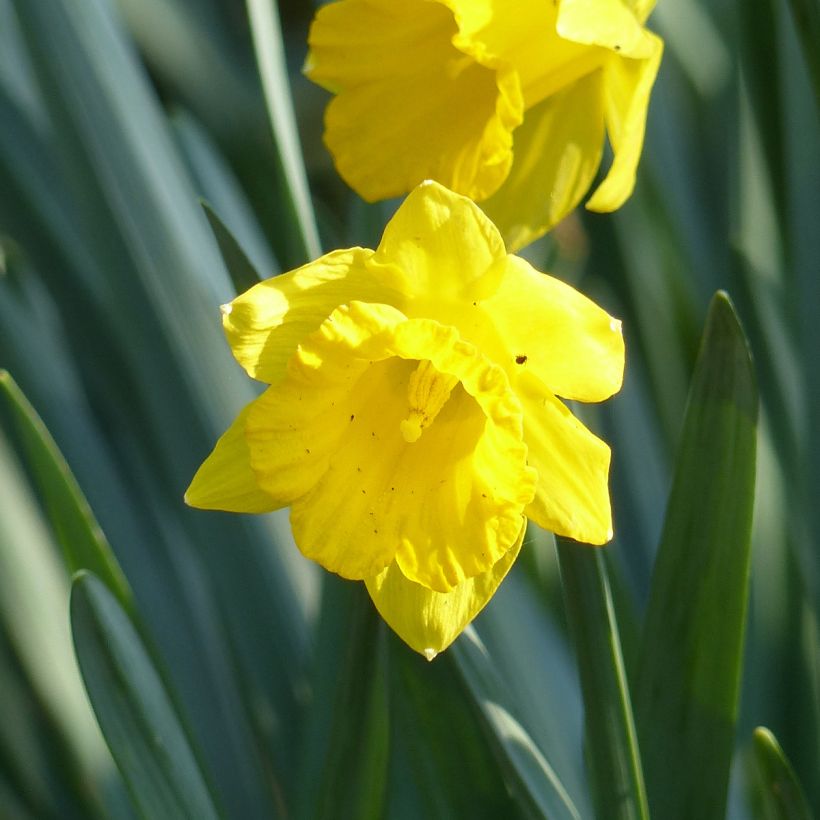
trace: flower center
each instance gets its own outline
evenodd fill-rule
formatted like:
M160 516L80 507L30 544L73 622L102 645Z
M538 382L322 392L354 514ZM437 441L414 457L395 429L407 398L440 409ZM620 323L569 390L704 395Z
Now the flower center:
M433 422L449 398L452 390L458 382L458 377L439 372L429 360L422 360L410 376L407 389L407 398L410 410L409 414L400 424L401 433L407 443L413 443L419 439L424 429Z

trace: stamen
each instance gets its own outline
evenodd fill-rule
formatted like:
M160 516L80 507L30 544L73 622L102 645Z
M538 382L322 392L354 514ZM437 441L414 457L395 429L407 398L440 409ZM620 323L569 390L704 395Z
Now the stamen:
M407 417L400 424L400 430L406 442L413 443L419 439L424 429L432 423L449 398L452 390L458 382L457 377L439 372L429 360L422 360L410 377L407 390L407 395L410 411Z

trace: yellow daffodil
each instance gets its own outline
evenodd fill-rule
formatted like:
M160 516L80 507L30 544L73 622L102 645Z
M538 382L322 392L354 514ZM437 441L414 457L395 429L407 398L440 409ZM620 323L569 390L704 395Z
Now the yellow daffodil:
M527 517L553 532L598 545L612 537L608 486L609 448L575 419L558 397L589 402L604 400L620 388L624 357L620 323L572 288L508 254L498 231L473 202L429 181L412 192L390 222L376 251L357 248L333 252L292 272L261 282L223 308L223 324L234 355L250 376L271 386L241 412L194 477L185 500L196 507L242 512L265 512L289 505L294 539L304 555L346 578L363 580L381 615L410 646L430 658L450 644L490 598L519 553Z
M369 202L403 194L430 177L480 203L501 230L510 251L542 235L577 205L589 188L600 164L606 131L615 157L607 175L586 206L595 211L613 211L631 195L643 142L649 97L661 59L663 42L643 26L655 0L338 0L319 9L310 31L306 75L336 95L327 108L325 140L341 176Z

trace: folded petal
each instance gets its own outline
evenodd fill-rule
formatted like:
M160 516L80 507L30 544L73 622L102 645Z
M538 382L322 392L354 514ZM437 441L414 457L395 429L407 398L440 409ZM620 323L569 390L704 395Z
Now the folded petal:
M554 277L538 272L527 262L519 257L508 256L504 274L496 293L482 304L482 308L494 319L508 348L508 372L533 374L554 394L570 399L591 402L603 401L619 390L622 383L625 353L620 321L616 320L574 288Z
M526 529L526 520L522 521L518 537L512 547L486 572L464 581L446 593L436 592L407 579L395 562L391 564L377 576L365 579L368 591L378 611L391 628L412 648L430 660L437 654L447 648L489 601L519 554Z
M506 181L493 196L481 203L482 208L502 233L507 247L511 252L528 244L544 234L575 208L589 189L600 164L604 141L604 118L601 70L595 70L526 111L524 123L514 132L514 161Z
M304 72L313 80L338 94L327 108L325 140L341 176L366 199L372 201L402 194L429 177L474 198L485 197L502 183L511 162L512 131L522 119L522 103L517 75L507 67L461 50L453 44L459 29L451 11L439 3L346 0L321 7L309 34L310 51Z
M287 362L301 340L317 329L336 307L354 299L390 303L401 299L386 278L377 279L366 264L373 251L355 248L332 252L291 272L268 279L254 286L223 307L223 326L234 355L251 377L270 383L277 381L284 373Z
M245 436L246 421L251 408L249 404L241 412L227 431L218 441L214 449L196 473L185 495L185 503L196 508L248 513L269 512L281 506L273 497L260 488L250 462L250 452Z
M529 449L528 463L538 471L536 495L525 514L537 524L560 535L591 544L604 544L612 538L612 525L608 483L610 448L586 428L534 377L525 374L515 386L524 409L525 439Z
M519 404L503 371L458 337L456 330L431 320L409 319L390 306L353 303L338 309L296 353L283 380L254 404L245 429L259 486L282 503L291 503L291 520L296 542L304 554L344 577L362 579L379 573L395 558L406 577L443 592L488 569L510 549L518 534L521 513L533 496L535 475L526 465Z
M642 59L614 58L607 62L604 71L604 92L607 133L614 153L613 162L606 177L586 204L587 208L594 211L606 212L617 209L630 195L634 187L636 171L643 145L650 94L659 68L663 50L663 41L653 34L646 32L652 46L649 55Z
M403 289L410 295L421 299L420 311L435 311L435 304L446 298L464 300L493 265L504 259L506 252L503 241L496 227L469 198L451 192L436 182L427 181L411 192L387 225L378 248L370 263L373 270L396 270L404 277Z

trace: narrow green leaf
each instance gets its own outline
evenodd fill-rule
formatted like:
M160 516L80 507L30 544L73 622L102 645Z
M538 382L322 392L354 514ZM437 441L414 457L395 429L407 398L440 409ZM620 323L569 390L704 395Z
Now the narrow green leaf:
M328 575L324 579L324 591L314 673L314 703L307 713L304 754L299 772L301 785L296 792L300 805L297 816L303 818L350 818L354 820L378 819L384 816L388 760L388 743L387 648L383 626L363 586Z
M820 50L816 47L820 39L820 2L816 0L789 0L795 26L802 48L804 57L807 63L813 86L818 107L820 111Z
M70 601L71 622L75 651L91 703L112 754L123 775L135 805L145 817L167 820L207 820L219 817L197 761L164 685L131 621L113 596L95 576L83 571L75 578Z
M454 655L459 670L496 752L506 779L519 801L531 816L556 820L579 820L580 815L558 777L511 708L505 696L505 689L491 659L473 628L469 628L448 651Z
M620 642L604 560L599 550L559 541L558 550L568 623L574 639L584 700L587 754L591 772L598 818L604 820L645 820L649 817L641 764Z
M274 139L278 153L283 192L287 207L285 215L288 223L281 232L298 240L299 247L292 250L292 258L281 260L290 268L320 255L321 249L297 130L289 85L282 33L276 0L246 0L254 45Z
M7 371L0 370L0 405L7 413L32 475L35 480L70 574L85 568L95 573L117 597L123 606L130 610L133 603L131 590L96 519L71 471L44 424Z
M689 396L673 484L651 587L634 690L635 714L651 815L666 820L720 820L724 817L738 703L748 588L750 536L753 506L758 399L755 378L747 343L729 298L722 291L713 298Z
M760 779L763 815L768 820L811 820L811 813L801 786L789 761L772 732L764 727L758 727L753 734L753 747L757 772Z
M430 663L390 632L388 636L390 665L391 773L387 816L393 820L414 820L421 817L517 820L529 816L521 805L517 805L508 787L482 720L478 719L478 708L466 694L455 656L448 650Z
M201 204L216 239L227 269L237 293L241 293L258 283L261 279L259 274L233 235L208 202L202 201Z

